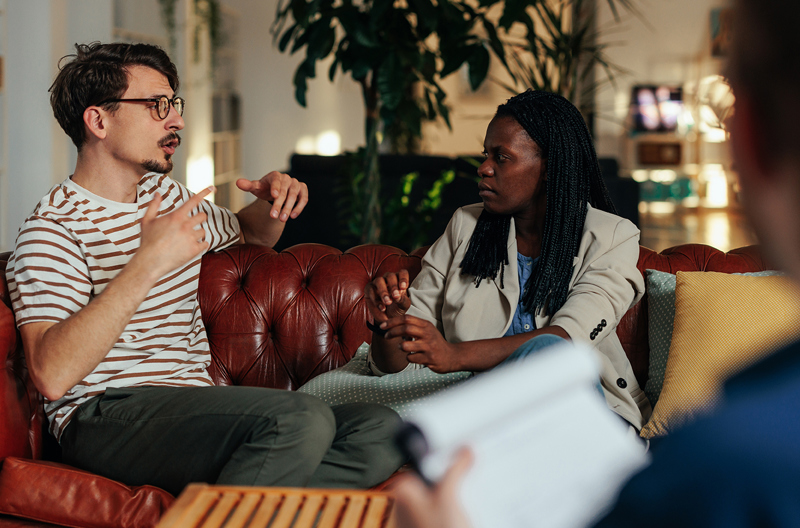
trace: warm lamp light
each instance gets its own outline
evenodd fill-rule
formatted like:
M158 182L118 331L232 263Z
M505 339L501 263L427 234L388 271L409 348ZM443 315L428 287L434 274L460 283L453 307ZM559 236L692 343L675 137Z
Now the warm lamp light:
M706 164L701 174L702 178L706 183L706 195L704 205L710 208L720 208L728 206L728 185L726 173L723 169L721 164Z
M203 157L188 160L187 165L187 188L192 192L197 193L214 184L214 164L211 156L201 156ZM215 196L212 194L206 197L206 199L213 202Z
M332 130L328 130L319 134L316 139L316 150L317 154L327 156L333 156L338 155L341 151L341 138L338 132Z

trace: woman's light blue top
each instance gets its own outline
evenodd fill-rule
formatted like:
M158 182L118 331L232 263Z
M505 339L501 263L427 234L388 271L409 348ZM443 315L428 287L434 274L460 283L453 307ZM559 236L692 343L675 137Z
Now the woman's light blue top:
M536 327L533 314L527 312L522 302L522 298L525 287L531 276L533 268L538 258L527 257L519 253L517 254L518 270L518 276L520 287L520 296L515 314L510 327L504 335L504 337L533 331Z

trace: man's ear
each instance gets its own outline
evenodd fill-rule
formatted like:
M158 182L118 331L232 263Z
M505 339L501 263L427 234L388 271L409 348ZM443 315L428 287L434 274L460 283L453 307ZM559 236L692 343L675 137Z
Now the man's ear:
M749 178L769 178L771 165L766 143L766 135L763 131L763 123L751 99L745 95L737 95L734 114L731 118L731 145L733 157L735 164L734 168L739 174Z
M87 131L87 135L91 134L99 139L104 139L107 134L107 126L106 119L108 116L108 112L97 106L90 106L83 112L83 120Z

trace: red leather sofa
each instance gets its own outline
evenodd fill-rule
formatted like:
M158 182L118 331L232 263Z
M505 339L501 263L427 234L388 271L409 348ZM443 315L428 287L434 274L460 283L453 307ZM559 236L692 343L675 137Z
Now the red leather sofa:
M254 246L240 246L203 257L199 296L212 349L211 375L217 384L261 386L294 390L316 375L345 364L362 342L372 337L365 324L367 314L363 298L365 284L388 271L408 268L414 277L420 269L420 252L410 255L390 246L370 245L355 247L344 253L325 245L302 244L280 252ZM92 528L153 526L175 498L160 489L147 486L134 488L45 459L57 458L54 442L45 433L42 399L28 377L4 278L0 283L0 353L5 360L0 382L0 528L57 525ZM691 244L672 248L659 253L641 247L639 270L747 272L768 269L753 245L724 253L708 246ZM645 385L648 369L649 346L647 336L648 313L646 297L626 314L617 330L641 386ZM8 253L0 255L0 271L5 271Z

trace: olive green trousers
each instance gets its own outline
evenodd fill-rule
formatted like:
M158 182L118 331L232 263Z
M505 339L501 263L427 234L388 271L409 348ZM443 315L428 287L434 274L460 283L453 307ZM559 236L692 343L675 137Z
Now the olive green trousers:
M331 407L315 397L291 391L250 387L136 387L113 389L82 404L72 417L61 438L64 462L130 485L156 485L176 495L191 481L232 485L286 486L337 488L367 488L386 480L404 461L392 440L401 420L394 411L376 404L345 404Z

